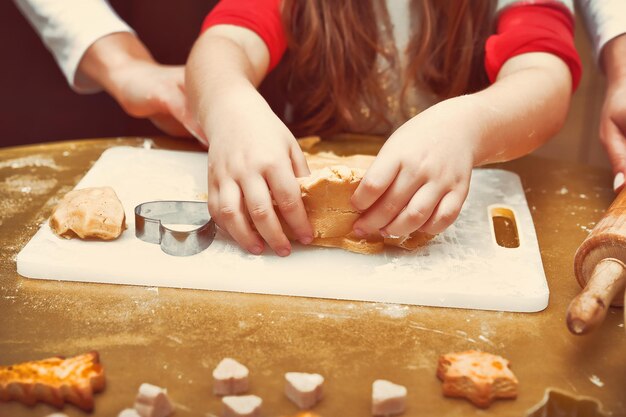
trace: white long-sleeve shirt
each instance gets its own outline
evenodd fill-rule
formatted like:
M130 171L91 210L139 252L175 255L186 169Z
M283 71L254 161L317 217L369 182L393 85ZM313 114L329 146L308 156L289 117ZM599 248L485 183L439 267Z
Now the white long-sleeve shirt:
M78 67L83 56L89 47L100 38L113 33L133 31L114 11L106 0L13 0L37 32L46 46L51 52L71 87L76 91L82 93L91 93L101 91L100 87L87 77L78 71Z
M581 9L585 19L596 57L599 58L602 49L608 41L620 35L626 33L626 0L578 0Z

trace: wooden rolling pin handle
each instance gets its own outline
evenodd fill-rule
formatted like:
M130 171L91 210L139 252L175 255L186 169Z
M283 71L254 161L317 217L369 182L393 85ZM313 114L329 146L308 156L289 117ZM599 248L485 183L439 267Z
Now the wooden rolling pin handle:
M622 262L612 258L607 258L599 262L594 269L591 277L582 291L573 299L568 308L567 319L567 324L570 331L575 334L580 335L588 333L604 321L608 308L616 294L623 290L626 283L626 267Z

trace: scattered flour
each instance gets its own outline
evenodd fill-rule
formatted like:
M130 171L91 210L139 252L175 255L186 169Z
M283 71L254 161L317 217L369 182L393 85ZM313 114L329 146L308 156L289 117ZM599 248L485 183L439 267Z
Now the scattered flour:
M593 375L589 377L589 380L595 385L599 387L603 387L604 386L604 382L600 380L600 379L597 375Z
M38 154L25 157L12 159L0 162L0 169L7 168L18 169L28 167L46 167L58 171L63 169L57 165L52 157L44 155Z
M4 182L0 183L0 191L12 193L16 193L40 195L46 194L57 185L57 180L54 178L48 178L42 179L36 176L30 175L14 175L5 178Z
M382 304L376 307L376 309L379 310L381 315L392 318L403 318L407 316L409 311L409 307L404 305L392 304Z
M569 191L566 187L562 187L561 189L556 192L556 194L561 195L565 195L569 193Z

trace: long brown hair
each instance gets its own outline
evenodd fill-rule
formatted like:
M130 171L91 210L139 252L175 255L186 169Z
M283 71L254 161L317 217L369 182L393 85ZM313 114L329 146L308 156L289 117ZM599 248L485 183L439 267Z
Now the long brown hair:
M283 0L283 21L288 42L288 73L287 94L293 109L293 129L296 134L326 134L346 130L352 119L350 110L356 107L356 102L360 99L372 106L370 117L373 122L387 122L383 111L374 107L385 102L374 66L377 54L390 55L379 43L379 26L373 2L382 0ZM443 99L478 90L487 84L483 65L484 43L492 30L492 17L495 6L495 0L411 0L412 19L419 19L418 29L412 36L407 49L409 60L404 86L419 85Z

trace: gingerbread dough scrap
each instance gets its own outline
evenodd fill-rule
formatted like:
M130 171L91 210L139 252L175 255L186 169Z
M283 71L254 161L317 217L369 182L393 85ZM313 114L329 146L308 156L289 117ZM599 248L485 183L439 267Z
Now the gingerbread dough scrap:
M285 393L288 398L301 409L308 409L313 407L323 398L323 386L324 378L320 374L316 374L293 372L289 372L285 374L286 385L285 383Z
M304 204L316 238L342 237L351 233L353 224L358 218L360 213L352 205L350 201L352 195L358 186L366 170L361 169L354 169L341 165L336 165L311 172L310 176L299 179Z
M471 350L458 353L452 353L440 356L438 363L437 375L443 382L443 395L450 397L461 397L466 398L479 407L487 409L496 398L505 398L512 399L517 397L518 380L509 368L509 361L497 355L479 351Z
M359 238L353 235L352 230L353 225L361 213L351 205L351 197L362 179L366 169L375 157L364 155L356 155L348 157L342 157L329 153L321 153L313 155L308 155L307 159L312 171L310 176L298 179L301 189L303 202L310 222L314 231L314 238L311 244L316 246L335 247L358 253L367 254L379 253L383 251L384 245L393 246L409 250L414 250L428 242L433 236L417 232L405 237L383 238L379 235L365 238ZM290 239L294 238L293 233L281 217L282 228Z
M253 395L248 395L244 396L226 396L222 398L223 408L223 417L259 417L261 410L262 400L260 397Z
M245 393L249 387L249 369L232 358L224 358L217 366L213 372L214 384L214 394L222 396L225 395L235 395Z
M174 410L174 408L169 399L166 390L157 386L146 383L143 383L139 388L134 407L140 417L166 417L172 414Z
M96 351L66 359L55 357L38 361L33 361L5 367L0 367L0 401L16 400L26 405L33 405L40 401L59 408L63 407L66 402L74 405L85 411L92 411L94 406L94 393L102 391L105 387L105 380L104 371L99 361L99 355Z
M50 218L49 223L53 232L60 236L68 239L76 236L82 239L93 238L105 240L110 240L118 238L126 227L124 207L111 187L96 187L71 191L64 197L54 210Z
M386 380L377 380L373 382L372 391L372 414L375 416L387 416L396 415L404 413L406 406L407 389L404 386L396 384Z

